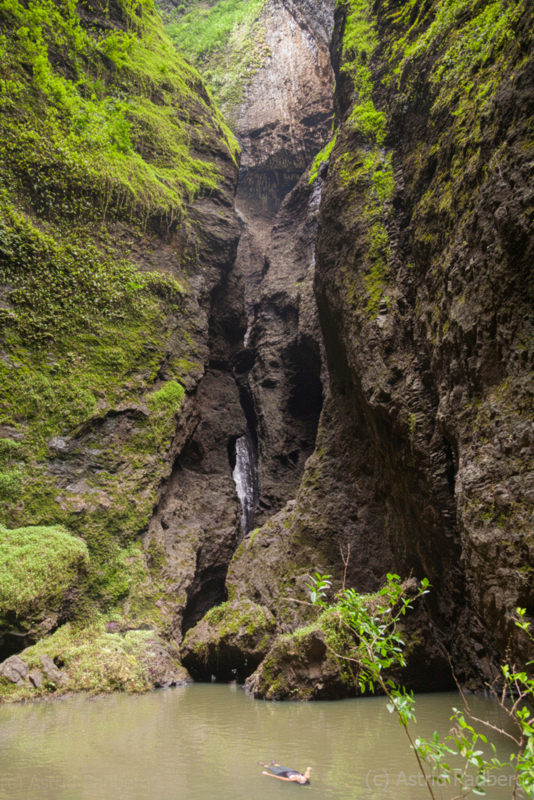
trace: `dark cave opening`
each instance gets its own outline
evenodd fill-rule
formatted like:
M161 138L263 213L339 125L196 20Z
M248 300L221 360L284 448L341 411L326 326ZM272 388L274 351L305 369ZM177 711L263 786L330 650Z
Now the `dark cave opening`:
M36 643L37 639L26 632L20 633L10 631L0 636L0 663L12 656L20 653L26 648Z
M228 599L227 595L226 584L227 566L222 566L200 574L195 582L193 590L188 597L182 620L182 634L184 635L199 622L209 610L216 606L220 605Z

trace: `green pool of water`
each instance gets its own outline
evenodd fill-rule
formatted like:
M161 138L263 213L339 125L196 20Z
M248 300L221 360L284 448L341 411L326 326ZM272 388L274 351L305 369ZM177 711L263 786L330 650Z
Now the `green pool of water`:
M195 685L163 690L139 697L116 696L88 699L81 696L52 702L0 707L0 800L277 800L295 797L375 800L375 799L416 800L427 797L413 754L395 717L389 714L383 698L318 703L269 703L252 699L237 685ZM451 706L460 706L459 695L452 693L421 696L416 702L418 725L413 729L423 736L430 736L434 730L444 734L450 729ZM302 771L308 766L313 767L311 786L287 784L263 776L257 762L272 760ZM483 697L470 697L473 712L496 723L503 721L498 705ZM491 800L511 798L511 787L499 784L499 777L488 791ZM507 755L507 739L496 737L500 755ZM501 783L508 784L508 776L500 775ZM449 798L456 793L448 791L443 796Z

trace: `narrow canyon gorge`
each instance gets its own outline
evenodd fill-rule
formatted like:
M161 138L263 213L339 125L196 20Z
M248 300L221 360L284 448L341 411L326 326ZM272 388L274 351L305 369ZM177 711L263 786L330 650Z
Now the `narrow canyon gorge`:
M141 691L195 681L239 681L255 697L276 700L338 699L363 694L334 620L309 603L311 576L329 576L329 601L346 587L371 600L395 574L408 597L417 595L425 578L430 587L401 620L407 662L391 674L410 690L430 693L460 686L478 692L498 677L504 659L522 667L534 658L530 636L516 625L518 607L534 618L534 282L534 8L525 0L285 0L142 2L89 0L78 8L51 4L46 21L18 0L0 12L2 66L0 221L0 699L8 702L71 692Z

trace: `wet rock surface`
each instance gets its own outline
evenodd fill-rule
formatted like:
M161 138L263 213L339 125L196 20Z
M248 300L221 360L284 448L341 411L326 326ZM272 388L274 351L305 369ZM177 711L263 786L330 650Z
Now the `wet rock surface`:
M227 444L245 434L246 421L239 402L239 393L231 374L211 370L204 378L198 392L198 410L188 436L175 461L172 473L164 488L161 500L151 522L144 544L146 552L165 587L165 593L161 600L167 632L178 644L186 631L198 622L208 610L226 599L225 579L228 567L241 535L241 509L232 475Z
M317 217L321 193L321 182L310 185L307 172L284 202L276 218L267 252L259 297L255 310L255 318L248 335L247 348L238 361L236 369L238 382L250 405L258 442L259 506L255 524L260 525L294 496L302 475L305 462L314 449L318 423L323 401L322 340L313 290Z
M172 686L185 686L193 681L187 670L180 664L177 651L167 643L161 640L155 638L150 644L145 653L140 655L140 661L146 669L148 678L153 687L158 688L168 688Z
M254 671L266 655L272 642L276 629L275 619L268 609L245 599L230 602L211 610L197 626L188 632L180 649L181 660L195 679L208 680L212 677L222 680L243 680Z

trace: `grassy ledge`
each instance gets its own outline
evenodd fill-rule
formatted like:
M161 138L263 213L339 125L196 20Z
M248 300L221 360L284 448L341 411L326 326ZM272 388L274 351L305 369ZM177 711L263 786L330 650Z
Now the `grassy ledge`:
M265 0L220 0L214 4L208 4L198 0L190 0L178 6L178 10L167 16L166 30L176 46L202 73L218 105L222 110L231 126L235 126L237 111L244 98L246 90L255 74L265 63L271 52L265 43L265 26L262 16Z

